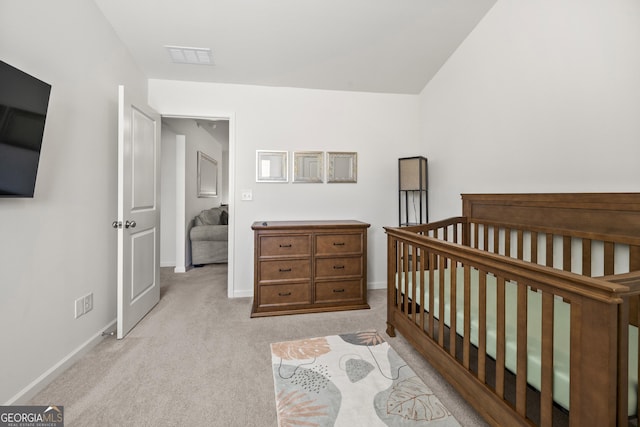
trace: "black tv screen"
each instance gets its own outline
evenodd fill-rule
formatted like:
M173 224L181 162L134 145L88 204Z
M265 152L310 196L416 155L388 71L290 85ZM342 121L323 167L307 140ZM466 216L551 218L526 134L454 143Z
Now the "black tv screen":
M0 197L34 197L36 178L40 155L51 86L44 82L0 60Z

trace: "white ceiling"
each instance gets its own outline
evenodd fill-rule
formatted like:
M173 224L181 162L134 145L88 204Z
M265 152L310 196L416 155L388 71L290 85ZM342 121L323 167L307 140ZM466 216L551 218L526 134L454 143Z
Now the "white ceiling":
M419 93L497 0L165 0L94 0L148 78L322 89L415 94ZM213 55L214 66L175 64L171 62L165 45L211 48Z

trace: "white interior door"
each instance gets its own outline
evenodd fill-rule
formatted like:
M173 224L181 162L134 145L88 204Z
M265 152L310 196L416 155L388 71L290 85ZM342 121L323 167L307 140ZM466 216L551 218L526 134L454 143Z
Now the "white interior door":
M118 221L114 224L118 229L117 339L121 339L159 302L160 290L159 276L160 254L160 217L159 194L160 136L161 123L159 115L153 111L143 102L131 99L131 94L126 93L124 86L119 86L118 163Z

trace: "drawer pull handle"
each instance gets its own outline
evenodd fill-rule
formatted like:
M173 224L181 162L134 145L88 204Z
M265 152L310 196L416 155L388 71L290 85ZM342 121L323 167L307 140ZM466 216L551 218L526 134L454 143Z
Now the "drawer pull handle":
M344 287L343 289L334 289L333 292L336 293L341 293L345 292L345 291Z
M343 269L346 267L343 265L335 265L334 264L333 269L337 270L339 269Z
M288 248L292 247L292 244L280 244L279 247L282 248Z
M277 294L282 297L290 296L291 294L291 292L285 292L287 293L281 292Z
M333 245L336 246L343 246L346 244L343 242L334 242Z
M280 267L279 272L291 272L292 270L292 268L285 269L281 268Z

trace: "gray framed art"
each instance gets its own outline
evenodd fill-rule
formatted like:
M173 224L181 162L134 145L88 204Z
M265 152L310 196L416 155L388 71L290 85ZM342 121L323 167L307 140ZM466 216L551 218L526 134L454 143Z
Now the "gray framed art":
M202 198L213 197L217 197L217 176L218 174L217 161L199 150L197 153L197 197Z
M258 150L256 153L256 182L288 182L288 168L287 164L288 156L288 151L274 151Z
M324 180L324 171L323 152L319 151L303 151L299 152L293 152L293 183L322 183Z
M327 172L327 183L357 183L357 152L327 152L327 158L328 167Z

